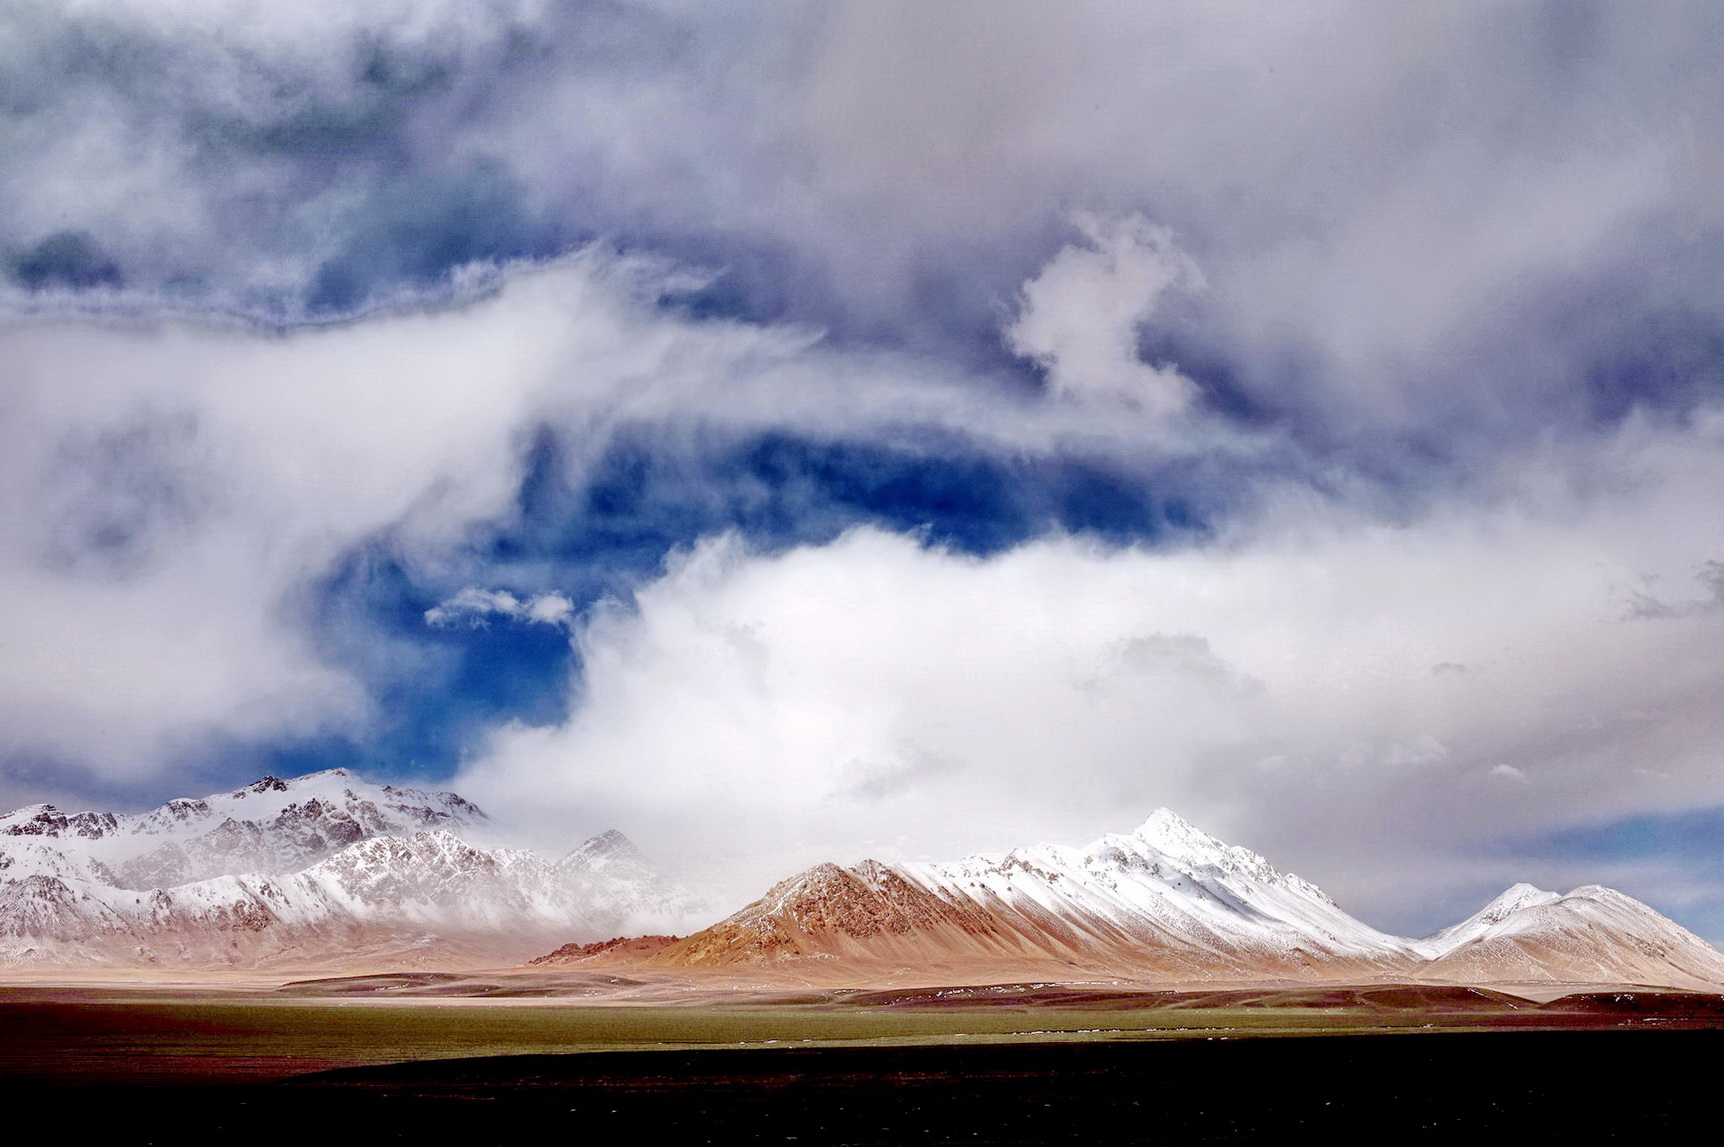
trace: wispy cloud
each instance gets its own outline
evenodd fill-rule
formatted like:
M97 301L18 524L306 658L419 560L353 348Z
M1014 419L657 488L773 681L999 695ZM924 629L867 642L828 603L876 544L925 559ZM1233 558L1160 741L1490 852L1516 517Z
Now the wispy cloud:
M470 587L425 612L424 617L427 624L435 626L484 625L495 617L536 624L563 626L570 622L574 613L574 604L565 596L555 593L541 594L522 599L507 591L478 589Z

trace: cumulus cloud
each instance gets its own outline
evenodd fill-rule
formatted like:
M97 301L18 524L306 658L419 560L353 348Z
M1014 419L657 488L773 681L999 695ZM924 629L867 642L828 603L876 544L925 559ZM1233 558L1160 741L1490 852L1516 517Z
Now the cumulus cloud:
M1397 526L1292 501L1215 545L1164 550L1111 549L1051 538L985 561L932 551L901 537L861 530L829 546L761 556L730 540L699 546L627 607L601 615L579 633L581 706L564 727L506 730L459 778L489 805L592 824L625 820L659 847L703 853L769 853L774 865L872 853L934 855L1127 829L1156 805L1171 805L1218 832L1256 845L1389 926L1434 928L1457 898L1491 882L1511 883L1520 860L1491 855L1505 840L1612 815L1724 800L1714 765L1718 715L1700 700L1724 684L1717 616L1697 614L1654 627L1623 619L1623 593L1640 574L1701 568L1716 544L1683 528L1719 477L1716 425L1702 439L1630 434L1599 458L1550 456L1499 477L1509 503L1457 504ZM1662 771L1656 785L1628 766L1652 762ZM1583 862L1560 875L1581 883Z
M1195 264L1175 247L1171 233L1138 215L1110 219L1082 213L1074 221L1085 237L1084 244L1067 246L1023 287L1020 313L1004 334L1013 350L1042 364L1055 393L1093 399L1108 399L1141 406L1160 416L1175 414L1189 405L1195 387L1175 366L1145 364L1137 354L1138 333L1164 291L1199 287L1203 280Z

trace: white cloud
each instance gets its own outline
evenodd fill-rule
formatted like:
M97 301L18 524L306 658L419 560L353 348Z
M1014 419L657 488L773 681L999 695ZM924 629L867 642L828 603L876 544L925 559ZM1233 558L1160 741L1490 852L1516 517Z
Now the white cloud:
M756 192L757 209L827 258L862 298L903 299L942 260L993 271L974 251L1048 236L1047 218L1072 202L1121 213L1140 211L1173 228L1207 275L1203 333L1235 369L1235 383L1258 401L1347 429L1417 426L1434 435L1455 434L1457 426L1565 418L1595 347L1569 329L1544 330L1529 312L1575 295L1587 299L1651 277L1660 285L1624 296L1654 306L1664 292L1713 315L1722 301L1709 271L1682 270L1680 254L1717 242L1724 215L1712 190L1724 165L1724 138L1694 128L1720 96L1718 71L1704 64L1724 39L1717 12L1695 6L1391 5L1325 0L1285 3L1094 3L1053 7L1030 0L922 4L907 0L850 0L822 25L804 87L779 96L812 170L783 189L791 205Z
M1108 321L1085 326L1049 299L1045 328L1025 327L1026 354L1063 366L1054 384L1180 398L1172 363L1138 364L1126 344L1139 299L1125 286L1157 265L1142 240L1066 248L1055 226L1079 203L1105 221L1145 216L1173 228L1209 278L1201 330L1243 397L1342 430L1412 427L1437 436L1587 416L1583 382L1597 347L1537 308L1610 295L1705 315L1723 303L1700 250L1720 240L1720 140L1695 128L1718 102L1724 23L1707 6L1387 5L1351 2L1075 4L850 0L792 13L756 4L627 3L588 11L530 2L475 5L428 0L273 5L42 3L0 32L19 72L56 85L54 33L73 15L160 52L146 90L71 82L2 125L15 161L0 187L9 240L25 246L64 228L86 228L146 294L162 274L204 302L243 309L265 298L302 299L330 260L416 258L389 245L370 157L332 166L294 151L295 130L372 123L433 182L493 164L503 173L525 242L539 242L538 221L750 253L768 261L763 297L821 298L868 330L923 331L954 310L973 323L1044 267L1064 297L1095 294ZM414 101L361 66L374 55L428 83ZM531 67L506 48L525 39L546 49ZM443 289L407 275L378 292Z
M694 437L786 426L817 438L868 439L919 422L1021 450L1050 450L1075 437L1136 452L1137 418L1080 406L1057 410L990 395L960 373L916 360L829 350L809 331L687 320L652 305L674 265L590 251L551 266L477 275L469 302L281 334L177 318L110 320L37 315L0 329L0 372L8 398L0 426L0 592L31 607L0 614L0 723L8 751L63 758L112 776L144 776L212 735L261 736L363 726L366 692L314 651L297 611L311 586L362 542L383 537L397 559L432 569L461 547L474 523L509 520L530 430L549 423L562 435L572 484L619 427L646 428L672 454ZM485 610L546 624L567 624L574 604L556 593L521 599L476 587L431 610L432 624L479 618Z
M1075 540L1046 539L985 561L930 551L905 538L860 530L829 546L758 557L731 540L704 544L638 597L582 630L578 709L563 728L505 730L456 782L486 806L572 828L620 822L661 849L756 856L755 879L816 859L877 854L945 855L1048 838L1075 842L1129 826L1164 803L1328 885L1347 904L1396 926L1437 925L1429 906L1517 873L1504 841L1615 815L1724 800L1714 752L1723 721L1711 700L1724 685L1724 619L1707 613L1648 622L1625 617L1624 587L1642 572L1692 577L1717 548L1685 527L1723 477L1717 425L1699 439L1630 433L1600 455L1550 456L1501 477L1504 501L1452 504L1406 525L1389 525L1293 499L1252 527L1204 548L1104 550ZM1655 761L1667 779L1652 785L1627 766ZM1576 884L1589 877L1577 861L1565 873ZM1592 494L1569 484L1584 471Z
M567 624L573 617L574 605L566 596L555 593L539 594L524 600L506 591L486 590L470 587L425 612L424 616L427 624L444 627L464 624L472 626L484 625L493 615L525 622L558 626Z
M296 614L310 585L359 544L382 534L402 561L435 563L477 521L506 518L519 484L522 436L538 418L558 419L576 430L634 408L656 410L655 387L686 390L751 354L773 354L773 333L693 328L655 317L629 291L630 267L595 255L513 278L505 290L462 307L392 316L284 336L168 319L136 324L38 320L0 330L6 410L0 420L0 595L28 607L0 610L0 728L8 752L59 757L108 776L143 777L212 735L263 736L354 726L368 717L364 689L322 661ZM529 620L559 623L569 603L549 594L517 604Z
M1143 407L1159 417L1179 413L1190 403L1196 388L1174 366L1145 364L1136 353L1139 331L1167 290L1201 288L1202 276L1194 263L1175 246L1171 232L1138 215L1110 218L1084 213L1074 219L1086 242L1065 247L1023 287L1020 312L1005 334L1012 350L1043 365L1053 391L1067 396L1118 401Z

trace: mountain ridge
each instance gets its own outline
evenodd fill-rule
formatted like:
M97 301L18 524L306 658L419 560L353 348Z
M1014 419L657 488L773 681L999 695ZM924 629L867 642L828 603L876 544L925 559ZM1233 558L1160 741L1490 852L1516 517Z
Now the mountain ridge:
M1416 980L1461 983L1542 982L1645 983L1714 988L1724 983L1724 955L1644 904L1613 890L1587 885L1563 896L1517 883L1468 919L1422 940L1388 935L1355 920L1310 881L1274 868L1257 853L1219 841L1166 809L1158 809L1132 834L1105 836L1082 848L1043 844L940 863L818 865L787 878L735 913L644 958L643 964L661 968L794 967L815 975L842 974L840 968L988 967L1023 975L1091 974L1185 982Z
M31 805L0 817L0 838L29 836L66 842L109 865L120 887L146 890L244 871L293 872L360 840L439 827L470 828L489 822L482 810L453 792L419 790L372 783L341 767L284 780L271 775L234 790L193 798L176 798L139 814L83 812L67 814L50 804Z
M0 818L0 963L201 967L323 966L382 961L493 963L520 960L575 933L597 939L622 929L661 926L699 910L698 901L658 873L627 838L611 830L556 858L471 844L459 832L490 825L483 811L457 794L378 785L338 768L287 780L269 776L230 792L172 801L141 814L64 813L50 805L31 805Z
M685 974L773 970L807 978L876 979L913 974L953 980L1098 977L1185 983L1426 981L1444 983L1644 983L1683 988L1724 986L1724 954L1638 900L1588 884L1563 894L1515 884L1466 919L1423 939L1392 936L1355 920L1316 885L1159 808L1130 833L1105 835L1085 846L1040 844L942 862L820 863L774 883L766 893L705 928L687 928L706 910L696 897L667 878L620 831L606 830L557 856L473 844L462 833L491 826L486 813L457 794L378 785L340 768L289 779L266 777L230 792L174 800L141 814L66 812L36 804L0 816L0 964L213 968L515 964L556 947L537 964L598 962Z

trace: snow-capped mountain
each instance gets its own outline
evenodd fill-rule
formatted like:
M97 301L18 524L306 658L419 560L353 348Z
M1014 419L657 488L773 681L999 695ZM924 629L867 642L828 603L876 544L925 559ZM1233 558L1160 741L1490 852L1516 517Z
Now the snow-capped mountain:
M588 921L610 935L630 927L674 927L700 917L707 907L697 895L665 877L626 836L612 829L590 839L554 863L550 878L572 895L595 907Z
M591 939L668 926L701 911L697 901L655 871L621 833L604 833L555 861L521 850L480 848L461 839L457 831L486 823L484 813L458 796L373 785L341 769L286 781L270 777L231 793L171 803L144 815L63 814L49 806L33 806L0 819L0 961L208 966L308 966L400 962L515 962L575 935ZM172 879L188 870L203 873L199 879ZM169 876L154 885L143 879L154 872Z
M656 962L686 965L756 963L801 957L894 962L907 966L940 967L961 964L1038 965L1180 980L1302 979L1369 976L1412 965L1419 957L1410 942L1378 932L1347 915L1313 884L1273 868L1257 854L1219 842L1166 810L1158 810L1133 834L1107 836L1084 848L1043 845L942 864L886 864L869 860L848 869L826 863L786 880L734 915L664 951Z
M484 813L457 795L374 785L343 769L287 780L266 778L235 792L173 802L144 814L73 813L40 804L0 817L0 963L316 968L505 964L557 949L544 963L629 963L668 968L781 968L835 981L914 976L957 983L988 979L1113 977L1186 983L1261 981L1658 984L1690 988L1724 985L1724 955L1645 905L1613 890L1590 885L1563 895L1517 884L1469 919L1421 941L1392 936L1357 922L1315 886L1160 809L1132 834L1106 836L1083 848L1043 845L945 863L819 865L791 877L736 913L679 941L667 934L703 918L698 899L659 873L622 833L602 832L560 858L478 845L460 834L489 825Z
M1681 987L1713 988L1724 983L1724 954L1646 905L1612 889L1590 884L1563 895L1522 883L1513 886L1472 917L1417 944L1429 961L1422 970L1427 977L1471 983L1544 981L1660 984Z
M358 841L379 836L398 836L439 827L460 831L486 822L482 811L456 794L372 784L346 769L332 769L286 780L270 776L231 792L175 800L138 815L86 812L67 814L51 805L31 805L0 818L0 846L9 838L35 838L109 865L118 886L143 890L242 872L294 872Z
M1382 934L1349 916L1314 884L1275 869L1256 853L1226 845L1163 809L1130 835L1108 836L1082 849L1045 845L940 864L822 864L790 878L723 921L645 958L659 966L777 965L822 978L906 973L936 979L961 969L1019 976L1109 976L1184 982L1413 980L1452 983L1629 983L1691 987L1724 985L1724 955L1645 905L1617 892L1590 885L1563 896L1518 884L1471 919L1423 941Z

